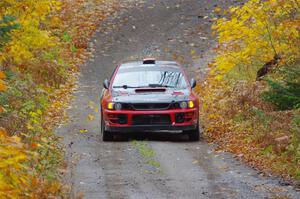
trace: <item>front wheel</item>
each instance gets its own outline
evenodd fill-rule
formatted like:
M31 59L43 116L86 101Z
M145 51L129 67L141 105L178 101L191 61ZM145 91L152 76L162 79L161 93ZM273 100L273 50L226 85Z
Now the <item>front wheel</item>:
M199 125L197 125L197 128L193 130L185 131L185 133L187 133L189 137L189 140L192 141L199 141L200 137Z
M105 130L105 126L103 118L101 116L101 128L102 140L105 141L113 141L114 137L113 133Z

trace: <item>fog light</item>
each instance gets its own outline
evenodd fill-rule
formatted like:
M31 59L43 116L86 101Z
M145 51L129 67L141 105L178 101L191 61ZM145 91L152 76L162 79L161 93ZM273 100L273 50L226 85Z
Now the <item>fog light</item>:
M190 108L194 108L194 102L193 101L189 101L188 104L189 109Z
M110 102L107 104L107 108L110 110L113 110L114 108L114 103Z

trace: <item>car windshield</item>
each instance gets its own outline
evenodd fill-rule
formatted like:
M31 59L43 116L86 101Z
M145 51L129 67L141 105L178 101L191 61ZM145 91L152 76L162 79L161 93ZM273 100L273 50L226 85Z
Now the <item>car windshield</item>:
M132 68L120 68L117 73L114 79L113 84L113 88L123 88L125 89L130 88L153 87L159 87L182 88L187 88L187 83L185 77L182 73L180 69L176 68L168 67L134 67Z

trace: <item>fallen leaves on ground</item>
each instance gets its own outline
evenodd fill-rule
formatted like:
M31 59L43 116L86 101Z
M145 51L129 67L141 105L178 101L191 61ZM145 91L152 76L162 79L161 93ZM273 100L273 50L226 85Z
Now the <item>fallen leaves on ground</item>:
M281 99L281 103L299 99L297 94L289 96L291 92L278 84L273 83L273 87L266 83L271 79L291 85L292 90L297 93L299 78L299 64L300 57L299 42L299 5L298 1L289 0L285 1L275 1L269 0L263 1L249 0L243 6L233 7L224 12L224 16L214 23L213 28L217 37L218 45L215 59L209 66L209 71L202 85L197 87L195 91L199 93L202 102L200 113L208 140L217 142L220 146L220 150L230 151L252 166L260 169L265 172L283 176L287 179L300 179L300 111L299 106L290 106L290 110L279 110L275 103L272 104L263 99L263 94L267 91L272 89L280 92L268 94L269 99L273 97L273 103ZM257 81L258 70L269 63L274 63L271 69L264 74L267 82L263 80ZM280 56L279 63L274 62L274 58ZM220 9L216 8L214 13L221 13ZM285 71L291 76L283 76Z
M95 118L95 116L91 114L89 114L88 117L88 121L93 121Z
M94 52L90 40L100 22L112 14L119 8L118 1L98 0L87 1L77 0L45 0L41 1L27 0L22 1L12 0L0 1L0 25L1 29L0 40L0 63L1 67L0 74L0 128L0 198L54 198L61 197L62 187L58 180L60 174L59 170L64 169L63 156L64 150L61 145L60 139L54 134L53 129L56 125L68 119L64 111L72 98L71 93L76 90L78 66L82 65ZM88 104L94 112L98 111L93 103ZM94 115L88 115L88 121L94 120ZM81 129L80 133L86 133L87 129Z
M80 129L80 133L83 133L81 134L86 133L89 131L86 129Z

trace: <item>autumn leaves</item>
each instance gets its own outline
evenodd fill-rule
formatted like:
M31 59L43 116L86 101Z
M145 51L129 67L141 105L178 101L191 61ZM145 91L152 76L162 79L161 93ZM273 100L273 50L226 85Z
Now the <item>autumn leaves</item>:
M2 92L6 90L7 88L5 84L4 80L6 76L3 71L0 71L0 92ZM0 112L1 114L4 110L2 106L0 106Z
M218 48L218 54L215 62L215 66L212 71L217 74L216 78L221 78L230 71L234 70L236 73L241 72L240 75L242 79L251 79L255 78L257 67L273 59L275 55L280 55L285 63L292 61L300 55L298 44L299 40L299 0L290 0L286 1L282 0L272 0L266 1L250 0L241 7L232 7L225 14L230 18L221 18L214 24L213 28L216 32L219 45Z
M78 66L86 60L91 53L88 48L90 38L93 34L100 20L107 16L118 7L111 2L94 0L90 2L88 7L85 1L79 0L68 1L64 0L0 0L0 7L0 197L15 198L54 198L61 193L62 186L58 181L58 169L63 163L63 151L61 147L59 138L53 133L53 126L64 118L63 111L70 99L70 94L74 88Z
M213 26L218 41L217 54L215 60L210 66L210 71L207 77L205 86L200 91L202 99L202 109L200 113L206 128L206 134L211 140L216 140L224 149L240 155L250 164L262 169L271 170L277 174L299 178L300 174L300 158L299 153L300 147L299 104L299 74L300 70L299 63L300 56L299 39L300 0L268 0L264 1L254 0L249 0L243 6L232 7L224 12L224 17L218 20ZM280 56L279 62L272 66L262 79L267 81L256 81L257 71L276 57ZM277 139L283 137L287 138L284 146L277 150ZM289 109L291 111L277 111Z

